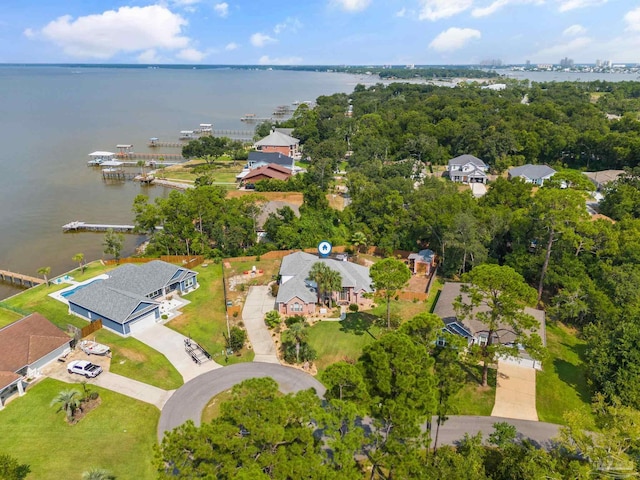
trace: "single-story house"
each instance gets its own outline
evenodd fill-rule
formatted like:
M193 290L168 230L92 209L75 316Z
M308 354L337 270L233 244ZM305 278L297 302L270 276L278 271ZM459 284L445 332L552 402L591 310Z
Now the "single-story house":
M268 165L252 170L241 179L241 184L254 184L259 181L272 179L281 180L288 180L292 175L292 171L285 167L275 164L268 164Z
M489 167L480 159L472 155L464 154L449 160L447 170L450 179L455 182L464 183L481 183L486 184L488 180L487 174Z
M408 259L408 266L413 274L423 274L430 277L436 268L436 255L431 249L424 249L416 253L409 254Z
M349 304L353 303L361 305L367 304L368 300L364 298L364 294L373 292L372 283L369 273L369 268L346 261L341 261L330 258L320 258L315 255L303 252L296 252L284 257L280 269L280 283L276 301L276 308L282 315L307 315L316 313L316 304L318 300L317 284L308 278L309 272L314 264L318 262L324 263L332 269L338 271L342 278L342 289L338 292L332 292L332 297L337 304Z
M40 375L43 367L70 351L70 344L71 338L64 332L39 313L33 313L0 329L0 410L4 407L5 400L17 391L19 395L24 395L24 387L23 383L25 378Z
M522 178L527 183L531 183L539 186L543 186L545 180L550 179L557 171L546 165L539 165L527 164L522 166L512 168L508 172L508 177L510 180L514 178Z
M292 171L294 170L295 164L295 159L287 155L277 152L259 151L257 150L249 152L246 169L247 168L251 170L270 164L276 164L280 166L285 167Z
M160 319L160 299L172 293L186 294L198 287L197 272L161 261L155 260L141 265L125 264L108 273L108 278L97 280L79 287L66 297L69 307L69 312L92 322L100 319L104 327L125 336L152 325Z
M602 170L604 171L588 172L583 172L592 182L595 186L597 191L601 191L607 184L617 180L619 176L625 174L624 170Z
M254 146L257 150L264 152L278 152L284 155L295 158L299 157L299 145L300 141L297 139L281 132L273 130L268 136L255 143Z
M461 283L453 282L445 282L438 298L433 312L443 320L446 329L451 333L465 337L470 345L487 343L488 338L487 326L477 319L458 320L454 307L454 301L461 293ZM525 307L524 312L535 318L539 324L533 333L537 333L541 338L543 343L546 347L546 335L545 312L529 307ZM510 326L504 325L496 332L492 342L499 342L503 344L513 344L517 337ZM539 368L540 364L527 356L525 351L521 350L518 364ZM473 313L487 311L489 307L479 306ZM462 294L463 301L468 301L468 294Z

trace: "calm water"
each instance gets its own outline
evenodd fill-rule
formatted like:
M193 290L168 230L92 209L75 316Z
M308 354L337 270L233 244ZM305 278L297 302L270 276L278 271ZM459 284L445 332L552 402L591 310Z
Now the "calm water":
M115 144L131 143L137 152L150 151L146 146L148 139L155 136L162 140L175 141L180 130L193 129L201 123L213 123L216 129L248 129L238 118L247 113L268 117L276 106L298 101L313 100L319 95L352 91L358 78L350 75L307 72L227 70L113 69L65 67L0 67L0 268L36 276L37 268L50 265L53 277L76 266L70 257L81 251L87 260L101 258L103 235L90 233L62 234L60 226L74 220L98 223L128 223L132 222L131 205L136 194L145 193L151 197L164 196L169 192L160 187L143 187L131 182L105 185L98 170L87 167L88 153L97 150L115 151ZM126 254L130 254L141 239L126 235ZM20 291L0 282L0 299ZM179 150L161 149L165 154Z

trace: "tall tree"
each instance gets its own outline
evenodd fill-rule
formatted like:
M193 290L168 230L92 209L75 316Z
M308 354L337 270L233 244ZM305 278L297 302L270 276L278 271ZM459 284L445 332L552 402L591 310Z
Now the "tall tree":
M48 276L50 275L51 271L51 267L47 266L45 267L40 267L37 271L38 274L42 275L44 279L47 286L49 286L49 280Z
M121 233L116 233L110 228L106 232L103 244L104 248L104 253L113 255L118 264L120 258L120 254L124 244L124 235Z
M396 295L396 292L404 287L408 282L411 277L411 273L405 263L399 260L392 258L386 258L375 263L370 270L370 275L374 283L375 290L383 291L386 302L386 310L387 328L391 328L390 315L390 301L392 297Z
M326 298L327 294L329 295L329 307L332 308L332 302L333 292L341 290L342 286L342 278L339 272L332 270L325 262L315 262L312 266L309 272L309 279L313 280L317 285L317 290L319 301L322 304Z
M525 305L535 302L535 290L527 285L522 276L510 267L490 264L484 264L476 267L462 276L461 294L455 299L454 306L458 318L477 320L484 325L481 343L473 347L483 364L482 385L488 386L488 365L494 362L497 355L502 354L517 355L517 344L530 345L530 353L534 357L541 344L540 337L532 331L540 325L534 317L524 312ZM506 346L500 342L500 337L506 333L510 333L515 337L514 346Z
M72 258L73 261L78 263L82 273L84 273L85 268L85 264L84 261L85 257L83 253L76 253Z

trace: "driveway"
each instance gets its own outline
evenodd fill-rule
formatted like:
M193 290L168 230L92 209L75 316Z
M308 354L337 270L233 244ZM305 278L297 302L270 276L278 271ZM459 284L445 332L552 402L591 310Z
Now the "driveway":
M205 373L198 378L187 383L177 390L165 404L161 414L158 426L158 441L162 440L165 431L174 429L188 420L192 420L196 425L200 425L202 411L212 397L249 378L271 377L278 383L283 394L314 388L319 396L323 396L326 390L320 382L310 375L294 368L268 363L258 363L254 362L237 364Z
M274 363L280 364L276 354L276 347L270 332L264 322L264 315L275 308L275 299L270 295L269 287L265 286L252 286L249 290L242 312L242 318L255 354L254 362Z
M162 325L156 324L132 334L133 337L161 353L169 360L182 376L185 383L201 374L222 367L213 360L197 365L186 352L184 346L184 341L186 337L175 331Z
M538 417L536 407L536 369L529 367L523 367L500 361L498 361L497 384L495 401L491 416L496 417L537 421Z

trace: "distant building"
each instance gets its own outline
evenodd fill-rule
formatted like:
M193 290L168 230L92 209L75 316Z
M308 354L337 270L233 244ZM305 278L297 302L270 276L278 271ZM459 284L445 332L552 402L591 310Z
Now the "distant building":
M447 168L450 180L460 183L487 183L488 180L486 172L488 172L489 167L480 159L472 155L464 154L449 160Z
M513 168L508 171L508 177L510 180L514 178L522 178L527 183L531 183L540 186L544 185L544 181L552 177L557 171L546 165L539 165L527 164L525 165Z
M286 134L273 130L268 136L263 138L254 144L254 146L258 151L265 152L278 152L284 155L295 158L299 157L299 140Z
M564 57L560 62L560 66L563 68L570 68L574 66L574 60L567 57Z

